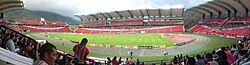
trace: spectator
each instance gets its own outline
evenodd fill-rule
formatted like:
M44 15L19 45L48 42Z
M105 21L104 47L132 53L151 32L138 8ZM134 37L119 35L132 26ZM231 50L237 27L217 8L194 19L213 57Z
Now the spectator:
M137 59L136 64L136 65L140 65L140 63L139 59Z
M195 61L194 57L189 57L187 60L187 65L195 65L196 63L196 59Z
M205 65L205 61L203 59L200 55L196 55L196 64L194 65Z
M225 52L223 51L218 51L217 53L218 57L217 61L219 64L220 65L230 65L227 60L227 57Z
M111 61L110 57L107 57L107 61L108 59L107 64L107 65L111 65L112 61Z
M130 65L129 62L128 58L126 58L125 64L128 65Z
M74 46L73 49L74 55L76 60L80 62L76 62L76 64L86 64L87 56L89 53L89 51L87 47L86 47L88 40L85 38L83 38L80 44Z
M40 54L40 56L39 54L40 60L36 60L33 65L54 65L56 59L57 53L57 51L55 50L57 50L55 46L49 43L45 43L47 44L42 45L40 49L38 50Z
M120 65L123 61L122 62L122 57L120 57L119 59L119 63Z
M118 58L115 56L114 57L112 60L112 65L119 65L119 63L116 59Z
M143 63L142 61L140 65L144 65L144 61Z
M166 50L164 50L164 56L168 55L167 54Z
M174 65L178 64L178 61L176 56L174 56L174 58L171 62L175 63L174 64Z
M215 51L212 51L213 60L215 60L219 57L218 56Z
M133 51L130 51L130 55L132 58L133 52Z
M247 50L239 50L238 54L239 58L235 61L237 62L234 62L235 65L241 65L240 62L244 60L244 59L248 57L247 52Z
M205 59L207 63L206 65L220 65L214 60L213 59L213 55L211 53L207 53L205 57Z
M132 56L129 61L130 64L133 64L134 62Z
M237 46L234 44L232 46L231 52L233 55L235 51L236 53L238 50Z
M2 46L2 48L10 50L11 52L15 52L15 47L14 43L12 39L15 37L12 35L11 34L15 33L13 32L9 32L11 31L7 29L5 32L2 32L1 30L2 36L1 35L2 43L1 48Z
M186 64L187 60L189 56L187 54L184 58L184 60L183 64Z
M163 65L168 65L165 63L163 63Z
M229 64L233 64L236 60L235 59L231 53L232 52L230 52L224 47L222 47L221 50L225 52L227 57L227 60Z

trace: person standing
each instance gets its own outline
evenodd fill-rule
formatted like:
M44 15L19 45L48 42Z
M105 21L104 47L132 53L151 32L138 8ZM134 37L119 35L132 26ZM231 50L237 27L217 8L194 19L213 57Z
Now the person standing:
M167 54L166 50L164 50L164 56L168 55Z
M75 62L75 64L84 64L85 65L86 63L87 57L89 53L89 51L87 47L86 47L88 40L85 38L83 38L80 44L74 46L73 49L74 55L76 60L80 61L79 62Z
M133 52L133 51L130 51L130 55L132 58Z

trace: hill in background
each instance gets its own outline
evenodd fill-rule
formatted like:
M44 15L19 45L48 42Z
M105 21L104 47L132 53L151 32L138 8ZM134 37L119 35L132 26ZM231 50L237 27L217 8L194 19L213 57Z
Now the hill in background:
M11 11L4 13L4 19L9 20L35 20L40 21L41 18L45 18L45 21L49 21L60 22L65 22L65 21L69 24L79 24L80 22L79 20L75 20L69 17L67 17L54 13L43 11L31 11L26 9L24 10L17 10Z

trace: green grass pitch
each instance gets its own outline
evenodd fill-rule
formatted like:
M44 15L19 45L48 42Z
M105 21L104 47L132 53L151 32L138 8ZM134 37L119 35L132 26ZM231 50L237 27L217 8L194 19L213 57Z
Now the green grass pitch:
M88 39L89 40L88 44L97 44L112 45L129 46L154 46L163 45L172 46L174 45L173 42L171 42L163 37L162 35L158 34L46 34L53 37L55 37L65 39L67 40L78 41L80 42L83 37L84 39L84 37Z
M215 49L217 49L224 46L229 46L234 43L239 41L236 39L231 38L227 38L216 36L206 35L202 35L200 36L205 36L212 40L204 46L198 47L193 50L182 51L182 54L185 55L190 55L202 53L206 51L206 52L211 51ZM50 36L63 38L67 40L70 40L79 41L84 37L88 38L90 43L94 41L90 40L91 38L95 38L96 41L97 39L102 37L98 35L108 36L108 35L104 34L64 34L58 33L60 34L46 34ZM146 62L146 64L155 63L160 63L160 60L165 60L162 62L166 62L169 63L175 55L170 55L172 56L163 57L165 56L136 56L133 58L137 58L141 60ZM51 42L53 44L60 50L68 52L73 52L72 49L73 48L69 46L65 46L57 43L53 41L48 41ZM98 54L92 52L89 56L97 57L102 58L111 57L114 55L110 55ZM118 37L117 42L121 41L125 41L119 39L124 39L124 35L129 36L130 34L113 34L115 36L120 36L122 37ZM137 34L135 35L142 36L144 37L142 38L148 38L147 35L160 35L158 34L147 34L143 36L143 34ZM42 38L35 36L31 35L37 33L27 33L33 38L38 39L42 39ZM156 45L161 45L161 44L156 43ZM155 45L151 43L150 45ZM125 45L128 46L128 43ZM136 44L132 44L130 45L134 45ZM126 58L126 55L125 57L122 58ZM111 34L109 34L110 37ZM136 39L138 38L139 40L138 36ZM168 43L171 44L171 43L172 42ZM152 40L154 40L153 38ZM167 42L166 44L168 44Z

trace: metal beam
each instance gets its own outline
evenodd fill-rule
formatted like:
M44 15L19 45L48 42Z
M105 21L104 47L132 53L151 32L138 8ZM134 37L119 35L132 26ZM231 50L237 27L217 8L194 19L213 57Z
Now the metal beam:
M208 10L203 8L197 7L194 8L199 9L207 12L208 13L212 13Z
M246 5L240 0L234 0L238 3L246 10L248 9Z
M107 21L108 18L102 13L99 14L102 15Z
M148 11L148 9L145 9L147 14L149 14L146 16L150 17L150 15Z
M128 10L126 11L130 14L131 18L134 18L133 15L130 10Z
M0 9L0 12L10 8L19 7L23 7L23 5L12 5L8 6L2 7Z
M9 4L22 4L22 1L15 1L12 0L8 1L0 2L0 6L6 5Z
M141 14L142 17L144 17L144 15L142 11L143 10L139 10Z
M209 2L206 4L209 4L219 7L223 9L224 9L227 13L229 9L229 11L231 10L226 7L220 4L213 2Z
M246 17L248 16L248 12L249 10L245 4L240 0L234 0L238 3L245 9Z
M217 12L221 12L219 10L211 6L204 4L205 5L200 5L206 7L213 10Z
M113 19L113 17L108 13L104 13L109 16L109 18Z
M236 10L237 11L234 7L228 3L223 1L214 1L216 2L224 5L228 7L232 10L233 10L234 13L235 11Z
M120 15L118 11L116 11L114 12L118 14L120 18L123 18L122 15Z
M95 15L91 14L89 15L93 17L97 20L98 20L98 19Z
M203 14L208 14L210 13L199 9L191 8L192 9L188 9L187 11L191 11L200 12Z
M158 14L160 18L161 16L161 11L160 10L162 9L158 9Z
M172 8L170 8L170 15L171 19L172 17L173 13L172 15L173 11L172 13Z
M186 11L192 11L196 12L200 14L205 14L202 12L197 10L189 9Z

